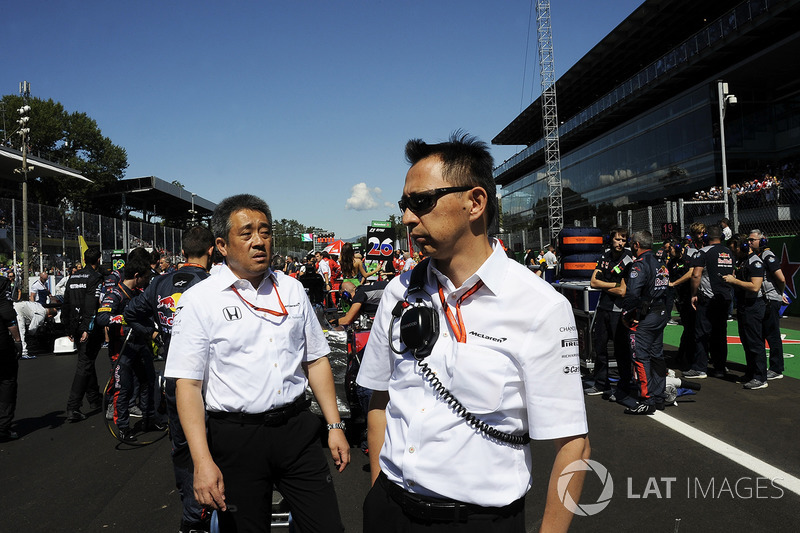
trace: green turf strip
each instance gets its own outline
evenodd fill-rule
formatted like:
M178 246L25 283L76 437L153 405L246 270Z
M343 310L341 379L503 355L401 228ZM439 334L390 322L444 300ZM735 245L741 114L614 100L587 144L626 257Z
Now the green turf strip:
M791 354L796 356L792 358L784 358L785 370L783 375L795 378L800 378L800 331L795 330L782 327L781 332L786 335L784 342L784 356ZM674 347L678 347L680 343L680 338L683 331L683 327L679 325L669 325L665 328L664 335L664 343ZM745 357L742 345L736 340L729 339L728 350L728 360L736 363L745 364ZM731 322L727 322L727 333L728 337L739 337L738 324L735 320ZM798 341L797 345L786 341ZM769 350L767 347L767 355L769 355ZM677 319L677 314L672 317Z

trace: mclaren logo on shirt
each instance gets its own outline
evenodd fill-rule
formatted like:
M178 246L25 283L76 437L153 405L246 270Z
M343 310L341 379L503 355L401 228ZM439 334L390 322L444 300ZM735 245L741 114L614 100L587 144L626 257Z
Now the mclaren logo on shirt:
M228 322L229 321L240 320L242 317L242 312L238 306L231 306L223 308L223 314Z
M501 343L507 340L507 338L503 337L502 338L494 337L477 332L473 331L470 331L469 334L483 339L490 340L496 342Z

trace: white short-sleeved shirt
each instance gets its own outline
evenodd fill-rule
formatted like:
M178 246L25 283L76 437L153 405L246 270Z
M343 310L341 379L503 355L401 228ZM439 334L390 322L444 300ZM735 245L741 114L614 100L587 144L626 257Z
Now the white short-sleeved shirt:
M331 273L331 269L329 264L328 261L323 258L318 264L317 266L317 270L319 274L324 276L327 273L330 279Z
M182 295L176 312L165 373L166 377L202 380L205 401L208 411L259 413L288 404L305 392L307 381L300 364L328 355L330 349L301 284L294 279L281 273L268 272L256 290L247 280L237 278L227 266L223 266L218 275L212 276L192 287ZM243 299L257 307L280 311L279 297L289 315L279 317L252 309ZM242 298L232 290L235 286Z
M509 259L496 242L493 253L475 274L458 289L430 263L426 281L424 302L438 311L441 332L430 356L425 359L445 386L478 418L504 432L518 435L528 433L534 439L550 439L587 434L576 326L569 302L546 282L518 263ZM523 496L531 487L531 447L506 445L479 434L437 397L408 351L399 356L390 349L389 342L400 351L399 324L395 323L389 340L391 313L397 302L404 299L411 274L405 274L391 281L384 292L356 382L365 387L389 392L385 441L380 453L380 467L391 481L412 492L487 506L504 506ZM454 316L456 300L479 280L485 285L462 302L461 311L467 336L466 343L456 343L437 294L439 282ZM414 293L413 302L421 295Z

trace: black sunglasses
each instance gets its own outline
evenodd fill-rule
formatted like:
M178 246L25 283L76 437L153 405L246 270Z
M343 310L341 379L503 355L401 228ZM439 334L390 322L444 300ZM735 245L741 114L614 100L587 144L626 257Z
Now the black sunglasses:
M407 196L403 196L398 203L401 213L404 213L407 208L416 214L427 212L435 206L438 199L443 196L451 193L468 191L474 188L473 186L462 186L458 187L453 187L439 188L424 192L411 194Z

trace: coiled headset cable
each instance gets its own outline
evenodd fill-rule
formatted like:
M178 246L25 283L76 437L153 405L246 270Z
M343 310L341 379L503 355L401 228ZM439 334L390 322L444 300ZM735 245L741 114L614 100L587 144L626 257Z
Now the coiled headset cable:
M480 433L497 440L508 444L521 446L529 443L531 439L529 435L515 435L504 432L494 427L479 419L465 407L460 402L444 385L425 361L415 358L424 378L429 382L437 396L441 398L454 412L457 415L465 419L468 425Z

